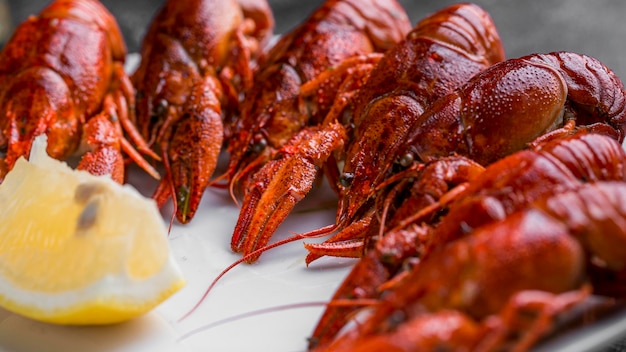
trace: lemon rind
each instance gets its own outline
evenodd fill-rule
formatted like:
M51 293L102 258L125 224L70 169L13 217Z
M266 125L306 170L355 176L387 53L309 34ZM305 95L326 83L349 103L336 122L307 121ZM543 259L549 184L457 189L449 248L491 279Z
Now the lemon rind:
M0 305L6 309L27 317L48 322L60 322L66 324L88 324L111 323L128 319L152 309L182 288L186 283L175 259L171 255L163 268L155 275L141 280L133 279L125 275L110 275L86 287L68 292L49 293L25 290L0 277ZM98 322L98 321L89 322L87 317L82 317L83 321L71 321L72 319L63 318L78 310L92 309L99 306L103 310L117 311L122 317L118 319L113 315L109 318L113 321ZM124 312L128 312L132 316L124 317Z

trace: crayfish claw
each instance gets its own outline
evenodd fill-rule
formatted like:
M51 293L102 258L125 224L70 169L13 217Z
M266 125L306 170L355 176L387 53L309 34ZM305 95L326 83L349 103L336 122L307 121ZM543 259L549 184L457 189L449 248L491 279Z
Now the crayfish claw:
M290 140L278 153L276 158L263 166L260 170L253 175L244 194L243 205L233 235L231 245L233 251L247 255L267 244L271 236L299 201L307 195L314 185L322 166L330 156L334 150L343 146L345 135L343 127L339 124L330 124L329 126L304 129ZM256 261L259 256L252 256L246 261L251 262Z
M202 109L208 105L200 99L173 127L171 142L161 144L167 147L167 154L166 171L171 174L172 190L175 197L177 219L182 223L188 223L193 217L198 207L203 193L210 182L210 178L216 167L223 137L223 129L221 117L215 109ZM210 90L203 91L208 94Z

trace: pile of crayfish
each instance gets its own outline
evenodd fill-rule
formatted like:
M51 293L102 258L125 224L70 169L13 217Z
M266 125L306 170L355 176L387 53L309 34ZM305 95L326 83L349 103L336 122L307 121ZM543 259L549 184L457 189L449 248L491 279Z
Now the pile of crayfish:
M47 133L49 154L60 159L82 154L78 167L123 182L126 164L134 162L159 181L153 196L161 207L171 199L179 222L191 222L207 187L226 188L241 208L230 246L247 262L255 262L265 250L292 240L329 236L323 243L305 243L308 264L325 255L360 258L335 294L312 335L309 348L317 351L406 350L527 350L555 331L558 318L596 295L615 303L626 294L626 155L621 145L626 132L626 97L622 81L596 58L569 52L554 52L507 59L492 17L476 4L453 5L425 17L414 26L397 0L327 0L300 25L273 42L274 17L266 0L167 0L144 35L139 68L128 75L123 68L127 50L114 17L96 0L57 0L19 26L0 54L0 180L20 156L27 155L36 135ZM271 245L269 240L280 224L323 176L338 195L336 222ZM220 153L229 155L225 173L214 175Z

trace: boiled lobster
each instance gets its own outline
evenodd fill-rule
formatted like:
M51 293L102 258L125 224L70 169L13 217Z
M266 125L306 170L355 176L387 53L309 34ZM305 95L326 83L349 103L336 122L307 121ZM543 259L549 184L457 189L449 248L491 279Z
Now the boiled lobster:
M370 320L335 344L330 350L359 349L352 345L359 339L377 341L376 346L390 346L394 343L385 334L396 334L434 319L433 324L450 314L463 323L444 333L455 334L471 331L471 340L436 340L441 345L464 343L467 349L478 348L478 343L488 344L488 350L505 342L512 342L526 348L546 332L553 315L586 297L586 284L597 281L585 267L600 266L604 270L620 273L626 270L622 243L626 237L626 210L623 205L626 188L626 154L613 138L584 131L568 137L543 143L537 149L518 152L489 166L446 205L440 204L438 219L423 223L423 218L389 230L355 267L332 299L359 299L385 296ZM355 309L331 307L327 309L313 335L311 347L327 346ZM504 341L514 333L516 314L524 309L533 309L538 306L539 319L522 333L521 341ZM415 334L415 339L406 345L423 347L420 334ZM605 294L619 296L625 289L621 287ZM410 261L413 267L402 267ZM549 293L534 293L535 289Z
M229 124L237 113L241 95L250 87L257 60L272 35L274 19L267 1L207 0L179 1L170 0L166 2L153 20L143 42L141 51L142 61L132 77L137 93L137 126L150 145L160 152L164 163L165 175L154 194L158 204L162 205L173 195L176 217L182 223L186 223L192 219L216 166L218 157L223 145L225 124Z
M122 151L156 179L160 176L138 151L155 158L159 157L151 152L132 123L134 116L134 89L123 67L126 56L126 47L116 21L108 10L96 0L56 0L43 9L39 15L30 17L18 26L0 54L0 146L3 156L0 160L0 180L4 178L20 156L28 156L32 143L36 136L46 133L48 141L47 151L54 158L65 159L77 152L85 153L77 166L94 174L110 174L117 182L123 182L125 165ZM124 131L136 148L123 136Z
M477 6L464 4L450 7L430 16L423 20L397 45L387 51L374 68L365 70L369 78L363 83L356 84L363 76L361 70L344 78L343 70L337 70L342 80L341 87L322 124L315 132L302 131L303 136L296 136L281 148L273 161L255 173L247 189L238 221L233 235L232 246L234 250L243 252L249 261L254 261L258 256L247 256L268 243L270 237L298 201L308 193L321 169L325 169L332 186L336 185L339 172L337 164L343 162L343 157L332 154L349 143L359 145L370 153L368 159L361 161L364 167L385 168L374 160L376 154L392 153L391 149L400 147L402 143L402 133L408 133L409 121L417 119L429 103L451 91L476 73L505 58L497 31L489 15ZM334 82L337 78L334 71L325 71L318 77L302 86L301 91L306 96L323 91L328 81ZM382 137L380 141L364 138L353 142L353 123L358 131L366 127L386 132L384 136L368 136L373 138ZM341 195L356 191L341 185ZM348 173L344 172L341 182L348 182ZM380 146L378 151L371 150L370 145ZM354 108L350 106L349 101L354 101ZM354 119L349 118L353 109Z

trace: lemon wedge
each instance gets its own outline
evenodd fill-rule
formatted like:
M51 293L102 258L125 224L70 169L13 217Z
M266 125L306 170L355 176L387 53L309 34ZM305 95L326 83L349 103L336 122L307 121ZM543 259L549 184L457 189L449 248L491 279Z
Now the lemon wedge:
M143 196L130 185L120 185L107 176L94 176L84 171L74 170L64 163L48 156L46 152L46 136L40 136L34 141L29 162L21 157L0 186L0 305L8 310L33 319L52 323L78 325L107 324L125 321L149 311L184 286L185 282L169 248L166 227L154 201Z

